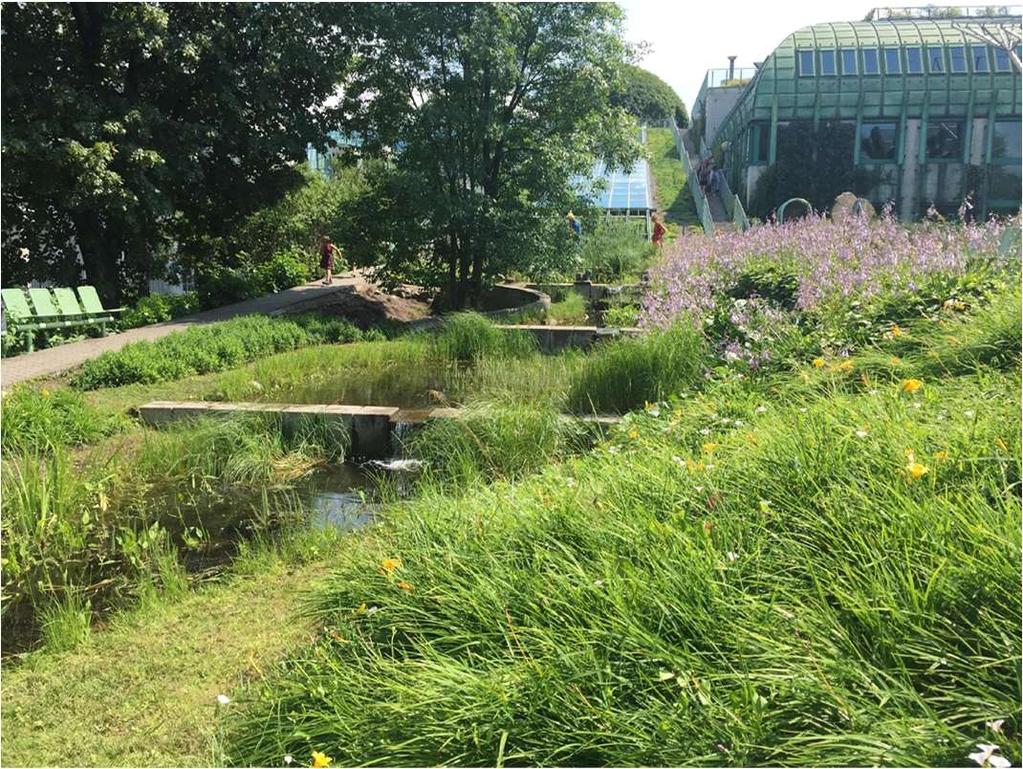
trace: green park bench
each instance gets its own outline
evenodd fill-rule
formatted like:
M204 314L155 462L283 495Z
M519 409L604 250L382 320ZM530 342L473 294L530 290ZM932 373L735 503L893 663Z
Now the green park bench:
M115 313L123 312L124 308L108 309L104 308L95 288L91 286L80 286L77 297L72 288L56 288L52 290L43 288L28 289L28 301L22 288L1 289L0 294L9 320L17 333L25 332L27 352L32 352L34 348L34 335L36 331L51 330L84 326L99 326L105 336L107 323L113 322Z

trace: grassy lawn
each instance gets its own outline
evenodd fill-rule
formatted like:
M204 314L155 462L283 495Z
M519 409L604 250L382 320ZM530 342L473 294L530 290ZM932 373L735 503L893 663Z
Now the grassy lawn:
M656 201L660 211L664 214L666 226L670 237L675 238L679 227L698 226L699 222L691 195L686 187L686 177L683 165L676 152L674 138L670 128L647 128L647 148L650 154L650 166L654 181Z
M2 738L4 766L203 766L217 763L218 694L232 695L243 683L261 677L285 651L308 642L315 623L297 611L298 599L325 570L323 561L289 566L278 560L260 560L265 568L235 577L225 584L210 586L173 603L160 603L123 615L107 631L93 633L86 643L67 653L37 652L20 664L4 669L2 697L4 720Z

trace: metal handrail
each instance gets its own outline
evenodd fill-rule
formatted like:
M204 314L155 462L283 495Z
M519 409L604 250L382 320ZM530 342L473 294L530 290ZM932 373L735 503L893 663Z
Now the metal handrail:
M750 227L750 223L740 199L738 195L734 194L731 190L726 178L722 178L720 182L724 185L720 193L721 198L727 214L740 231L747 231Z
M686 182L693 197L694 203L701 221L705 234L713 236L714 232L714 223L706 197L702 190L695 170L692 165L691 159L683 137L681 156L687 177Z

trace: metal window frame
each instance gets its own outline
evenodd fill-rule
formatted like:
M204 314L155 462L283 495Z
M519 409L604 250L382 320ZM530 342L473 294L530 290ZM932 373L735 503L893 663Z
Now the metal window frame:
M969 61L972 72L976 74L990 74L992 71L988 45L980 44L970 44L971 57ZM983 50L984 69L977 69L976 65L977 61L977 49Z
M921 75L925 74L925 68L923 46L915 45L908 45L904 48L906 56L906 75ZM919 69L913 71L912 64L912 60L910 54L911 51L917 51L919 58Z
M819 75L825 77L837 77L839 73L837 49L833 48L823 48L818 50L819 68ZM832 70L830 73L825 71L824 62L824 54L831 54L832 60Z
M814 77L816 74L815 68L816 58L814 49L796 49L796 63L797 77L805 78L808 77ZM804 56L808 57L811 71L805 73L803 66Z
M967 45L965 43L961 45L948 46L949 69L947 74L970 74L969 60L966 54ZM964 69L958 70L954 67L955 61L953 52L957 50L961 51L963 56L962 63Z
M993 73L1008 73L1012 72L1012 63L1008 51L1000 47L994 47L993 52L994 65ZM999 65L1004 61L1004 67ZM1003 55L1001 60L999 54Z
M852 47L844 47L838 49L839 53L838 58L841 68L841 76L857 76L859 72L857 49ZM846 55L852 62L852 69L850 72L846 66L847 62Z
M904 74L902 64L901 48L897 46L885 46L882 48L883 54L884 74L892 76L900 75ZM897 70L893 72L889 68L889 55L894 53L897 66Z
M943 45L924 45L927 52L927 74L944 75L948 74L947 62L945 53L946 47ZM936 71L933 67L933 52L937 51L939 56L940 66Z
M881 48L868 46L861 49L862 76L869 77L881 76L882 72L881 67ZM871 72L867 65L867 53L873 53L875 57L875 71Z
M855 165L884 165L900 164L900 124L898 120L871 119L857 121L856 138L857 156L855 160ZM894 141L892 158L872 158L865 155L860 148L862 140L862 127L867 126L876 125L891 126L894 131Z
M966 130L968 122L973 121L963 117L939 117L929 120L923 130L922 142L924 149L924 159L926 163L952 164L963 163L964 153L969 150L967 139ZM960 127L959 137L960 143L960 151L956 157L930 157L927 143L928 135L932 127L954 123Z

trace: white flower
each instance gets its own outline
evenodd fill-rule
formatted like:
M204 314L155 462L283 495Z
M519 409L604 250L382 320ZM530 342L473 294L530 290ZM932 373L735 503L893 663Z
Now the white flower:
M868 394L872 396L876 396L877 395L879 391L876 389L872 389L868 391Z
M660 410L658 406L654 405L647 409L647 413L656 418L660 416Z
M968 757L982 767L995 767L1002 769L1011 765L1009 760L999 755L993 754L1001 748L996 745L985 743L977 743L978 752L970 753Z
M975 415L975 411L971 409L969 410L965 410L963 413L965 417L972 419Z
M730 551L726 553L726 557L727 557L729 561L734 561L738 559L738 555L733 551Z
M673 455L671 458L673 462L674 462L683 468L686 468L685 460L683 458L676 455Z
M292 755L290 754L286 754L288 755L285 755L283 760L286 765L290 765L293 761L294 759Z
M598 588L603 587L605 583L604 580L598 580L600 579L592 581L593 586Z
M805 413L807 412L807 408L805 407L801 407L797 410L801 413Z
M867 437L869 433L865 430L861 429L854 432L857 438L863 439Z
M611 454L618 454L620 450L618 446L614 445L610 445L607 450Z
M744 426L744 421L742 420L736 419L734 423L735 427L740 427Z
M658 681L667 681L675 678L675 674L672 672L664 670L660 670L658 676Z
M701 484L700 486L696 486L695 485L694 490L698 492L702 492L704 489L704 488Z
M985 722L986 727L992 731L998 733L1002 732L1002 728L1005 719L999 719L991 721Z
M701 435L709 435L711 431L709 428L704 428L699 431Z
M764 413L767 411L767 407L764 405L759 405L755 410L756 413Z
M576 482L574 478L570 477L569 477L565 479L565 485L570 488L574 488L576 486Z
M381 610L378 606L372 606L366 609L366 614L374 614Z
M917 409L921 408L921 404L918 402L914 402L912 405L913 408Z
M218 694L216 699L219 705L228 705L231 701L229 697L223 694Z

